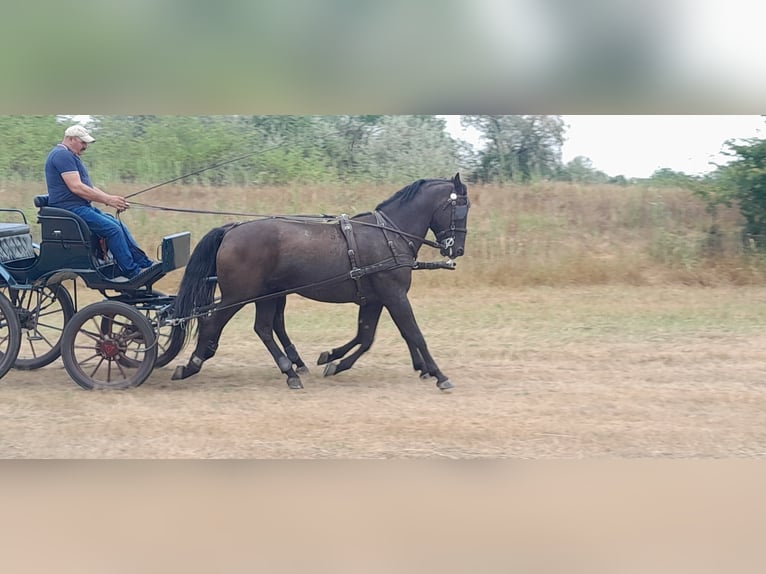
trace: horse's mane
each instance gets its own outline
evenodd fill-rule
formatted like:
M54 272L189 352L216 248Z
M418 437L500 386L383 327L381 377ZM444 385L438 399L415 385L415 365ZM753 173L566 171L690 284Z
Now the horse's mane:
M377 205L376 210L395 202L400 202L404 203L410 201L419 191L424 185L430 182L449 182L449 180L433 179L420 179L403 188L387 199Z

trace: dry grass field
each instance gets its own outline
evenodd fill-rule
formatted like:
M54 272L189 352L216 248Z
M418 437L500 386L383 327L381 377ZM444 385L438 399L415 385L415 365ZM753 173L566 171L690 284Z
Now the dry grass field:
M468 189L473 199L466 254L455 271L416 272L410 299L436 362L457 387L449 394L438 391L432 381L420 381L411 368L406 346L385 313L373 348L349 371L327 379L314 363L319 353L345 342L355 333L356 306L322 304L291 296L286 315L291 338L312 370L301 391L291 391L252 329L252 305L241 312L226 328L217 354L195 378L171 382L172 367L187 360L191 346L165 369L157 369L141 387L122 392L83 391L70 380L59 361L35 372L10 371L0 382L0 458L238 458L261 459L438 458L705 458L766 456L766 289L760 262L745 257L731 238L735 214L724 213L719 222L725 232L713 255L707 251L710 216L687 192L612 188ZM154 204L260 213L358 212L368 210L397 189L294 189L213 190L176 188L142 200ZM232 217L183 215L133 209L125 218L144 246L157 244L162 235L189 228L195 240L211 227ZM21 190L1 189L2 205L19 206ZM175 271L158 287L173 293L181 274ZM422 250L421 260L438 256Z
M620 287L507 289L460 289L445 279L444 289L413 289L413 304L435 358L457 387L450 393L439 392L431 381L421 381L411 369L406 348L389 318L382 321L375 346L349 371L327 379L315 365L302 391L292 391L251 329L252 312L244 309L225 330L218 355L190 380L170 381L172 366L188 359L189 348L169 367L156 370L141 387L127 391L83 391L71 381L59 362L34 372L11 371L0 383L0 456L30 458L400 458L423 457L473 458L694 457L763 457L766 453L766 288ZM355 307L315 303L295 297L288 304L288 328L305 360L312 364L320 352L347 340L355 331Z

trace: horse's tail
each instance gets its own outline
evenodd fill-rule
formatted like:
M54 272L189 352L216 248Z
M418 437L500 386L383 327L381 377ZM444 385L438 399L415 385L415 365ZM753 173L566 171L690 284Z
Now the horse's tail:
M199 242L188 260L183 277L173 304L172 315L176 318L187 318L192 316L196 309L209 305L213 302L216 283L208 278L216 275L216 255L225 234L231 228L231 224L210 230ZM181 325L186 329L188 322L186 321Z

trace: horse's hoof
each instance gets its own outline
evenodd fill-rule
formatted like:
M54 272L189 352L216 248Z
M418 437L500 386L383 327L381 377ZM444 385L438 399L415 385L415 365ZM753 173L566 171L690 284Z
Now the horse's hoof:
M317 365L320 365L325 364L329 362L329 356L330 356L329 352L325 351L326 352L322 352L317 360Z
M304 365L296 368L296 372L300 375L306 375L310 374L310 370Z
M300 379L301 378L295 377L292 377L288 378L287 383L290 389L302 389L304 388Z
M185 369L183 365L178 365L180 366L177 366L172 375L171 380L177 380L184 379L185 377L184 369Z
M438 382L436 384L439 389L443 391L449 390L455 387L454 386L449 380L450 379L445 379L444 381Z
M326 377L332 376L332 375L336 374L337 370L337 364L333 363L328 363L330 364L327 364L324 370L323 376Z

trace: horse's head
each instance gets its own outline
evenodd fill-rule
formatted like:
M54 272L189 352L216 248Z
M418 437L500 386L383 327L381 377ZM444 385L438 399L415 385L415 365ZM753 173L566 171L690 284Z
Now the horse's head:
M440 246L441 255L451 258L455 258L464 255L467 230L467 219L470 202L468 198L466 185L462 183L458 172L451 180L452 187L449 191L449 195L444 203L437 208L433 215L430 226Z

